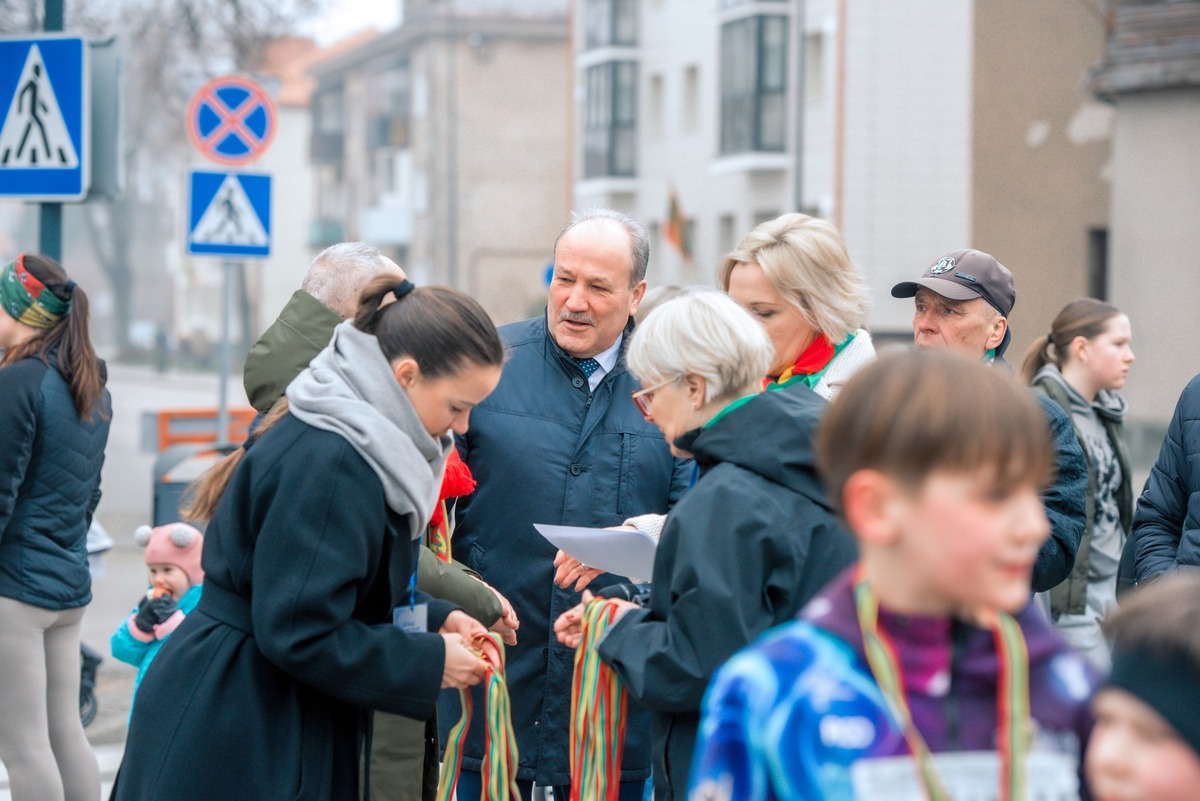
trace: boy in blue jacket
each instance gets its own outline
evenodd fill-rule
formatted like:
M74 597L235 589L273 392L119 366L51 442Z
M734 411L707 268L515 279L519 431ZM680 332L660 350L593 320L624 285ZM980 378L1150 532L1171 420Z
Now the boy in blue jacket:
M819 799L1078 798L1084 742L1091 722L1086 708L1097 678L1079 655L1071 652L1030 602L1030 575L1049 527L1038 492L1052 471L1053 453L1038 403L1010 376L950 353L922 351L888 354L856 375L826 412L817 433L817 461L829 495L859 540L861 559L806 606L799 620L771 631L729 661L709 685L692 775L691 799Z
M202 592L204 573L201 563L203 536L198 529L183 523L173 523L153 528L142 526L135 531L135 540L144 547L150 587L133 611L112 636L111 647L114 657L139 668L134 687L134 695L152 661L164 642L198 603Z

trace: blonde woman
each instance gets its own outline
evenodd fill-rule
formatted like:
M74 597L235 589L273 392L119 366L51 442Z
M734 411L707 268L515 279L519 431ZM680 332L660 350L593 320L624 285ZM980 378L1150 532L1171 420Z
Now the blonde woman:
M775 349L765 385L776 389L801 382L826 399L831 399L852 375L875 358L870 334L864 330L868 309L867 292L836 227L826 221L797 213L789 213L756 226L725 258L718 271L718 285L765 327Z

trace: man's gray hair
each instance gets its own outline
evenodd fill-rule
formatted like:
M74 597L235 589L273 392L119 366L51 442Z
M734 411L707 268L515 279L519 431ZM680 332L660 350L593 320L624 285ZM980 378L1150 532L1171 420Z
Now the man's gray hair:
M557 247L563 236L580 224L598 220L610 220L620 225L628 233L631 249L631 261L632 265L630 287L634 287L644 280L647 271L650 249L650 238L645 228L628 214L607 208L594 208L586 210L573 212L570 221L560 232L554 242L554 253L557 253Z
M774 353L773 345L765 330L752 316L727 295L714 289L690 288L655 308L635 330L627 354L627 366L645 388L691 373L706 378L706 401L736 398L760 389Z
M343 242L326 248L313 259L301 284L301 289L344 318L353 318L358 306L359 296L366 283L377 275L396 271L396 266L385 257L379 249L363 242Z

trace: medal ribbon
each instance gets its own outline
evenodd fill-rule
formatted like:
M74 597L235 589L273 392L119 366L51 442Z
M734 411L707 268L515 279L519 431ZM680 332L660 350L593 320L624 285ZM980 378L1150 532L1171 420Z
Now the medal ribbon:
M498 665L489 664L484 682L486 722L485 735L485 751L481 770L483 790L481 801L508 801L521 798L516 779L519 755L511 715L510 697L504 677L505 653L503 642L499 635L489 631L487 635L496 645L500 661ZM463 749L473 712L473 704L470 690L464 688L459 690L462 715L447 735L447 744L436 797L438 801L450 801L454 796L463 757ZM482 651L485 660L487 651Z
M598 598L591 601L584 607L581 624L582 640L576 652L571 698L570 768L571 782L570 801L618 801L627 706L627 693L614 670L604 663L596 650L596 645L616 617L619 607L617 603Z
M999 665L999 686L997 696L997 748L1000 760L1000 800L1005 801L1024 801L1027 795L1026 759L1031 736L1028 658L1024 637L1019 625L1011 616L1003 612L989 612L986 623L993 633ZM930 749L913 722L904 686L903 674L893 643L878 623L879 603L877 595L866 581L860 565L854 585L854 598L867 661L917 764L929 801L949 801L950 797L937 774Z

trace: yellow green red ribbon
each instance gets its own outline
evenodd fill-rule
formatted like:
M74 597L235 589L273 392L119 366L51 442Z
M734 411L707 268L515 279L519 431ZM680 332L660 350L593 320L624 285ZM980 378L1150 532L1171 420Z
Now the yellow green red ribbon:
M582 639L576 652L571 699L570 773L571 777L570 801L618 801L627 704L627 693L615 671L603 662L596 649L598 641L615 620L620 607L618 603L598 597L585 605L581 619Z

